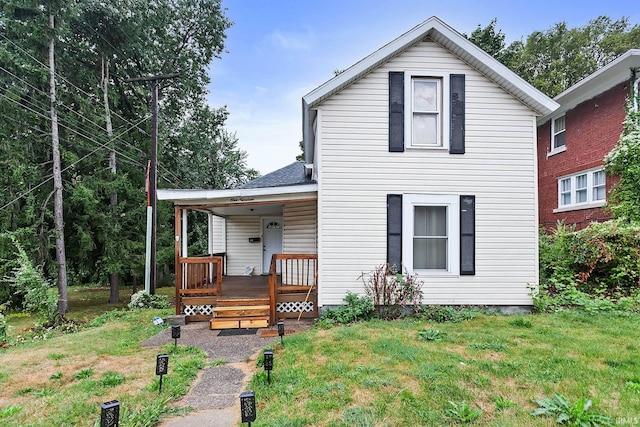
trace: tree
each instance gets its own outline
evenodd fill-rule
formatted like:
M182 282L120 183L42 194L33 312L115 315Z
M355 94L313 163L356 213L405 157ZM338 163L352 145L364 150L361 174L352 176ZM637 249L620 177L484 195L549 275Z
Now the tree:
M616 146L605 158L606 174L619 176L619 182L615 184L611 192L607 205L615 218L623 218L630 221L640 222L640 112L638 106L640 102L640 96L636 87L633 91L628 102L624 125L623 132Z
M104 284L117 273L126 281L141 273L144 263L145 170L149 149L148 103L151 95L148 86L126 84L126 78L178 71L181 78L160 89L160 117L159 178L162 185L190 182L226 187L253 178L256 172L246 167L246 154L237 149L235 134L223 129L227 111L206 108L206 89L211 62L224 52L225 31L230 25L219 0L124 0L117 2L90 0L69 1L7 0L0 5L0 162L6 172L0 175L0 224L7 234L17 237L28 254L51 281L59 264L54 257L55 224L51 153L51 129L49 74L55 76L61 176L69 284ZM184 139L176 130L198 137L195 147L215 161L200 166L210 168L196 174L191 163L178 155ZM158 262L173 263L173 233L172 208L162 205L159 210L158 244L167 246L172 255L160 258ZM59 17L55 40L55 68L48 65L49 22L47 5L55 6ZM1 237L0 258L12 260L16 253L8 238ZM10 263L0 265L0 276L5 276L11 268ZM214 163L219 173L210 175ZM108 79L102 66L108 63Z
M640 25L630 25L628 18L622 18L615 21L606 16L599 16L582 27L569 28L566 22L561 22L544 31L536 31L527 36L525 41L518 40L505 47L504 43L505 35L501 30L496 30L497 20L493 19L490 24L483 28L479 25L468 38L540 90L552 97L557 95L628 50L640 46Z
M500 30L496 30L497 18L493 18L489 24L483 28L479 23L475 30L468 36L465 33L464 36L486 52L502 62L502 56L505 50L505 34Z

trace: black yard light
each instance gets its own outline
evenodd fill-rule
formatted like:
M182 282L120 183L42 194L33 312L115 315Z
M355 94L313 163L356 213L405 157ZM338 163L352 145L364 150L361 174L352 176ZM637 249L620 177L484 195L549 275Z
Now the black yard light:
M156 375L160 375L159 384L159 393L161 393L162 389L163 375L166 375L168 372L168 362L169 356L166 354L157 355L156 366Z
M101 404L101 410L100 427L118 427L119 425L120 402L113 400Z
M172 337L175 341L175 345L177 348L177 339L181 337L181 330L180 325L172 325L171 328L171 335Z
M282 346L284 346L284 343L283 338L285 334L284 323L283 321L279 321L278 323L277 321L278 334L280 337Z
M268 384L270 384L270 373L273 368L273 358L274 354L272 350L265 350L263 354L263 364L264 368L267 372L268 380Z
M255 393L252 391L246 391L240 394L241 423L248 423L248 427L250 427L252 422L256 420L256 412Z

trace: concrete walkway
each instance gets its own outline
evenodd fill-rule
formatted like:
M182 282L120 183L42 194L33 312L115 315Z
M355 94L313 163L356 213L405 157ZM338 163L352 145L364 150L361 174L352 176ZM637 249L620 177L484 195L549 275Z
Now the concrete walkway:
M267 336L272 329L260 330L256 334L244 335L218 336L222 331L210 330L208 322L199 322L181 326L181 337L178 341L178 345L189 345L201 348L207 353L207 365L200 373L190 391L176 405L196 409L183 417L168 418L160 423L159 427L195 427L199 426L218 427L239 426L240 420L239 394L244 391L247 384L256 369L256 360L263 349L281 340L278 336ZM144 342L141 346L150 347L162 346L172 342L171 328L167 328L157 335ZM312 321L285 321L286 331L304 331L311 327ZM221 360L226 362L217 366L211 366L211 362Z

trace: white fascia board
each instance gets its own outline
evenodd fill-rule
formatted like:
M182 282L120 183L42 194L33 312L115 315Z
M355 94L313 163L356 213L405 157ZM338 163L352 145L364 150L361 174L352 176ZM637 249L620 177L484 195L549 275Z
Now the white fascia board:
M232 198L241 198L280 195L284 196L288 195L304 193L312 193L317 192L317 184L275 187L240 189L216 190L201 190L179 189L161 189L157 190L157 196L158 200L167 200L175 203L179 202L198 201L209 201Z
M558 102L561 106L552 114L546 115L538 119L538 126L549 120L552 116L558 116L575 107L585 101L589 100L631 77L630 69L640 67L640 49L631 49L620 56L556 96L554 100Z

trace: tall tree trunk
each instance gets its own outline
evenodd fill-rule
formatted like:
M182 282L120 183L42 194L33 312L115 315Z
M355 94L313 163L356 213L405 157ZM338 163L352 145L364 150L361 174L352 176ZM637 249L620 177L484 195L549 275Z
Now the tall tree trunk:
M105 113L105 119L107 135L110 141L113 136L113 132L109 105L108 96L109 74L109 61L104 59L104 56L102 59L102 84ZM119 274L111 271L110 276L110 296L109 303L114 304L119 303ZM109 156L109 166L111 173L115 175L117 171L116 162L116 152L112 149ZM113 192L110 197L110 204L112 215L115 215L115 208L118 198L117 193Z
M61 174L61 160L59 146L59 141L58 120L56 110L55 56L54 54L55 46L55 22L54 15L50 13L49 17L51 33L50 37L49 46L50 86L51 118L52 150L54 190L54 218L56 234L56 258L58 266L58 313L62 317L69 311L68 302L66 260L64 227L63 212L63 186Z

